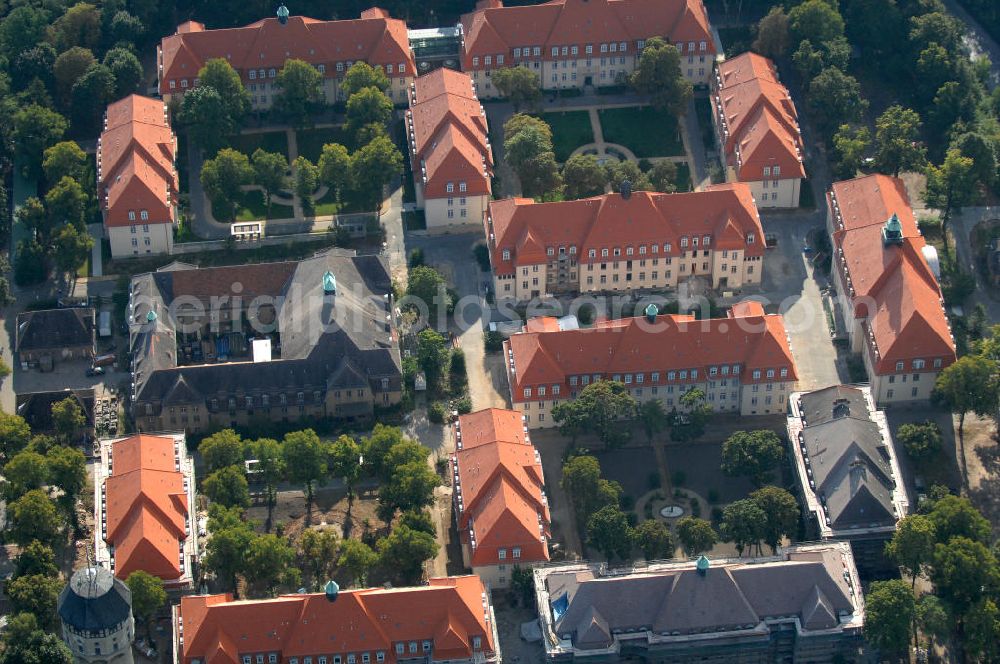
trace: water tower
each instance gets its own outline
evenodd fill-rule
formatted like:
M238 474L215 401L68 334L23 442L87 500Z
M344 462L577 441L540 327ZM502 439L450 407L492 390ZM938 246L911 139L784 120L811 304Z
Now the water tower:
M63 624L62 637L73 653L76 664L135 664L131 647L134 636L134 621L131 609L131 593L127 586L107 569L96 565L76 571L58 598L58 612Z

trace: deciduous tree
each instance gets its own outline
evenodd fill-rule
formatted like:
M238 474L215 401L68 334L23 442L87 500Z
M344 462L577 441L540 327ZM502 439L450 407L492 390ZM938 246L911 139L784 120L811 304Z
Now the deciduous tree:
M46 179L50 183L59 183L63 177L68 177L82 185L88 162L87 156L75 141L62 141L45 150L42 165Z
M390 80L382 69L373 67L367 63L359 60L352 65L346 72L340 84L340 90L347 99L364 88L373 87L384 93L388 91L390 86Z
M772 553L776 554L779 545L784 537L792 535L796 530L799 517L799 506L794 496L784 489L774 486L766 486L751 493L750 498L761 510L765 516L765 521L762 533L762 541L772 549Z
M939 374L935 383L934 392L935 397L953 412L959 415L959 435L961 440L964 432L964 420L967 413L972 412L984 417L995 413L1000 395L1000 384L998 384L996 363L980 356L967 355L960 358L954 363L946 368Z
M351 180L359 196L365 204L366 208L381 214L384 187L402 172L403 164L402 156L397 148L387 136L381 135L374 138L354 153L351 162Z
M634 536L635 542L642 551L646 560L672 558L674 553L674 544L670 531L663 522L653 519L647 519L638 525L634 530Z
M213 472L222 468L243 463L245 443L233 429L224 429L202 439L199 444L198 449L209 473Z
M868 128L863 126L857 127L847 124L842 124L833 138L833 144L837 157L834 168L836 176L843 179L855 178L870 148L871 142L871 134Z
M385 569L393 572L397 577L410 584L418 582L422 576L423 563L437 555L439 546L433 537L423 532L415 531L403 524L393 529L389 536L378 541L377 547L381 564Z
M351 158L346 147L337 143L330 143L323 146L322 153L318 162L320 173L320 181L328 187L334 194L335 198L339 201L342 193L350 186L351 164ZM360 62L354 66L366 63Z
M665 109L676 117L684 112L693 95L693 85L682 75L680 54L676 47L660 37L652 37L646 41L635 68L629 79L632 86L639 94L647 95L655 107Z
M301 559L309 574L310 584L316 591L322 586L323 582L332 576L338 556L338 540L335 532L329 529L319 530L308 528L302 532L299 539L298 546Z
M300 155L293 162L295 192L301 200L303 207L307 212L307 214L311 214L313 207L313 201L312 197L319 185L319 168L305 157Z
M15 455L27 446L31 436L30 427L22 417L0 411L0 461L6 463Z
M828 67L819 73L809 85L807 101L822 132L829 140L836 129L842 124L859 122L867 106L867 101L862 98L858 81L835 67ZM809 0L822 5L822 0Z
M301 431L291 432L285 436L282 447L283 457L290 481L304 485L306 493L307 510L311 510L314 485L324 479L327 472L326 451L322 442L313 429L306 429Z
M917 578L932 559L937 538L936 529L933 521L929 517L919 514L911 514L900 520L896 531L891 540L886 546L886 555L894 561L911 577L911 586L915 588Z
M925 151L920 142L920 117L914 110L893 104L876 121L875 154L876 167L882 172L898 176L901 170L913 170L921 167L925 161Z
M789 17L779 5L771 8L768 14L762 18L758 24L757 37L753 44L753 50L772 59L784 56L789 44Z
M281 444L276 440L268 438L260 438L252 445L253 455L257 462L256 468L257 478L264 484L268 511L266 529L270 529L272 514L277 495L277 487L285 474L285 470Z
M250 542L246 554L244 573L248 582L262 588L269 596L273 596L278 584L296 585L300 575L299 570L292 565L295 559L295 553L286 540L273 534L256 535Z
M943 239L945 251L948 251L947 237L948 227L952 212L959 210L973 201L975 192L974 166L972 160L964 156L956 149L949 149L941 166L928 165L926 173L927 178L924 199L927 205L942 210ZM967 367L957 371L965 372Z
M233 465L214 471L202 481L202 492L212 501L227 507L238 507L244 509L250 506L250 498L248 484L242 466Z
M348 493L349 505L353 501L355 485L360 478L362 469L362 450L360 445L351 437L345 434L340 436L332 445L330 449L330 460L329 464L331 473L343 479Z
M58 596L63 586L63 582L57 577L41 575L29 575L19 577L8 582L5 587L5 594L10 601L14 612L26 612L35 616L39 625L46 629L54 629L57 622L56 617L56 608Z
M602 508L590 516L587 523L587 534L588 542L604 554L609 562L616 557L624 559L630 555L634 534L626 516L617 505L609 505Z
M177 117L178 123L186 127L192 149L201 149L207 157L214 156L226 143L226 137L236 132L236 127L231 116L231 108L215 88L202 84L184 94Z
M675 163L667 159L661 159L653 164L652 168L646 174L654 191L666 193L674 193L677 189L677 178L678 170Z
M950 608L952 617L957 617L960 626L969 609L982 599L984 594L996 592L998 576L995 557L983 543L960 536L951 539L946 543L936 544L930 575L938 595Z
M226 509L219 505L211 505L210 509L209 530L211 534L205 548L204 567L218 579L222 588L235 594L238 593L238 576L245 570L245 560L250 544L256 536L250 523L243 521L240 516L241 512L239 508Z
M59 51L63 51L76 46L94 49L99 46L101 39L101 12L94 4L79 2L68 8L49 28L49 36Z
M152 624L155 614L166 604L167 596L162 579L142 570L136 570L129 574L126 583L131 593L133 614L146 626L147 638L152 640Z
M908 455L915 463L920 464L933 459L941 452L943 442L941 430L935 422L928 420L922 423L907 423L900 426L896 432L896 439L901 442Z
M619 446L628 440L631 434L628 422L635 417L637 406L636 401L629 393L624 384L618 382L601 380L590 384L581 391L577 399L560 403L552 410L552 418L560 425L566 423L571 427L593 431L609 449Z
M254 182L264 190L265 203L269 211L272 196L275 192L284 189L288 186L288 179L287 172L289 167L287 159L283 154L275 152L267 152L258 147L254 152L251 158L254 175Z
M117 47L108 51L105 55L102 62L112 74L114 81L115 98L120 98L136 91L143 78L143 69L139 60L133 52L124 47Z
M717 541L717 535L710 522L693 516L688 516L679 520L677 526L677 535L686 554L690 557L696 556L713 548Z
M563 166L562 175L564 186L564 198L569 199L577 199L603 194L607 183L604 169L599 165L595 156L581 154L570 157Z
M72 441L77 433L86 423L84 413L77 400L71 397L67 398L52 405L51 412L52 422L56 432L67 444Z
M378 498L380 518L387 522L391 521L396 511L419 510L433 503L433 491L441 483L438 477L425 462L410 462L396 468L389 480L380 486Z
M757 430L755 431L740 431L733 434L723 443L722 458L722 469L725 474L732 476L746 475L758 487L763 485L769 479L771 472L780 462L784 454L784 450L781 440L775 432L768 430Z
M492 82L500 94L509 101L517 112L523 107L534 108L542 97L539 77L537 73L525 67L516 67L504 67L494 70L492 76Z
M50 473L48 465L44 456L33 451L25 450L14 456L3 468L3 475L4 479L3 492L7 502L16 500L30 491L41 488L49 482Z
M93 64L86 71L81 78L74 83L71 90L72 106L72 115L75 128L86 127L96 131L100 120L107 106L113 100L115 89L115 79L109 68L102 64Z
M60 141L68 127L68 123L64 117L53 110L32 104L17 111L13 117L12 139L14 148L14 153L26 176L30 178L38 178L42 173L42 157L45 150Z
M61 51L54 64L54 77L59 98L64 105L68 105L71 100L72 88L97 61L90 49L78 46Z
M364 585L369 571L378 561L378 555L366 544L360 540L346 539L340 543L338 566L345 577L348 585Z
M743 555L744 549L756 547L759 554L760 544L765 536L765 530L767 523L767 516L757 503L751 499L742 499L729 504L723 509L723 518L720 529L724 540L733 542L739 555Z
M53 257L58 268L65 273L75 274L85 263L94 245L93 238L85 231L79 230L77 226L68 224L63 226L57 231L53 240Z
M15 561L15 569L13 577L37 575L56 577L59 571L55 563L55 554L51 547L38 541L33 541L22 549Z
M310 63L297 59L288 59L278 74L275 84L279 91L273 101L272 111L296 128L305 127L309 122L311 115L315 113L323 106L325 99L323 92L323 75Z
M346 127L354 136L363 127L372 124L387 126L392 116L392 102L384 92L375 87L367 87L359 90L347 99L346 108Z
M239 75L225 58L214 58L206 61L204 66L198 71L199 87L208 87L213 88L224 102L224 112L228 121L227 126L232 127L231 131L236 132L242 126L246 115L250 109L250 94L244 85Z
M874 581L866 594L864 634L867 640L884 654L902 654L907 649L916 614L916 606L913 591L899 578L886 581Z
M62 542L62 522L53 501L40 489L34 489L26 493L15 501L8 504L9 532L11 539L21 546L25 546L35 540L54 547Z
M798 43L805 39L809 39L815 43L822 43L843 36L845 25L842 17L835 6L823 0L808 0L792 8L788 15L789 31L792 43Z
M58 635L44 631L33 614L27 613L20 613L11 616L3 637L4 647L0 657L0 664L73 664L73 654Z
M238 203L242 194L242 186L252 183L254 172L246 155L230 148L224 148L213 158L204 161L200 176L202 184L206 193L212 200L225 214L224 221L232 221L235 217Z
M638 412L639 418L651 444L655 435L663 431L667 427L669 420L666 412L660 399L651 399L642 403L639 407Z

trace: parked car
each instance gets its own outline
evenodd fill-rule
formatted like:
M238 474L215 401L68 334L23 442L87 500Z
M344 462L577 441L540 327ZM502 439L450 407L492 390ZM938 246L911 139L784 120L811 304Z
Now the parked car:
M104 367L97 366L99 367L91 367L86 370L86 375L89 377L104 375L105 371Z

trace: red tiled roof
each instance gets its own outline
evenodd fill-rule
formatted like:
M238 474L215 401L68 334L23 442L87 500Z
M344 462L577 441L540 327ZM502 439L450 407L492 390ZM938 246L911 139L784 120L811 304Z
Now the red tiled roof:
M569 376L598 376L607 379L628 374L643 374L643 386L681 385L702 382L710 376L710 368L717 367L719 376L736 375L732 367L739 367L738 376L742 383L791 382L798 379L782 316L765 313L759 303L734 306L727 318L698 320L686 315L662 315L652 324L644 317L612 320L584 329L547 332L528 332L512 335L506 344L513 357L512 395L515 402L567 398L583 386L569 386ZM546 386L546 395L540 397L536 386ZM524 388L534 388L529 398L524 397ZM680 370L687 370L687 379L680 379ZM768 380L767 370L774 370L774 375ZM557 384L559 388L558 397L552 390ZM667 372L677 372L672 381ZM654 380L653 372L658 372L658 380Z
M739 168L738 177L745 182L764 179L762 167L780 166L781 178L804 177L805 173L801 159L802 141L797 121L797 113L787 89L779 82L774 64L768 59L754 53L748 52L719 64L716 103L721 105L721 112L729 132L725 142L726 158L732 166ZM739 164L736 153L738 148L741 159Z
M478 195L490 193L490 180L493 165L485 114L476 96L472 81L467 74L443 68L415 79L407 119L411 132L410 145L414 163L423 165L425 178L425 198L437 198L457 194ZM466 182L466 192L459 192L458 182ZM448 182L455 183L454 192L447 192Z
M168 581L179 578L184 574L179 565L180 543L186 539L185 526L188 512L187 495L184 489L182 473L175 469L174 438L139 434L116 442L112 445L113 473L106 479L105 496L107 512L107 528L106 541L115 548L115 575L125 580L132 571L143 570Z
M711 186L700 192L668 194L648 192L634 192L627 200L619 194L609 194L580 200L538 204L524 198L490 201L486 235L493 234L490 243L494 268L498 274L512 274L517 266L545 263L549 246L555 249L575 247L579 262L601 261L601 249L621 248L623 257L627 247L658 244L660 252L649 257L681 255L680 238L711 236L711 246L716 249L743 249L746 256L762 256L764 252L763 234L760 220L748 184L731 183ZM504 249L510 250L511 260L501 260ZM745 240L749 234L755 234L755 242L749 245ZM664 244L671 244L671 253L662 253ZM596 258L588 258L589 249L596 249Z
M955 347L943 308L940 287L923 254L926 244L919 231L902 180L885 175L875 174L833 184L830 205L837 204L834 214L834 246L843 259L838 266L853 292L848 294L853 298L856 318L867 318L878 354L873 363L877 373L894 373L898 361L922 359L926 362L925 370L932 370L933 359L942 359L942 367L951 364L956 358ZM881 230L894 213L899 219L904 237L901 245L884 245ZM906 371L912 371L912 363L905 362Z
M705 40L707 49L700 54L714 54L714 45L706 12L702 0L553 0L539 5L505 7L499 2L480 3L475 11L462 16L461 21L465 33L463 69L473 69L472 57L504 54L510 63L514 47L541 47L541 54L527 59L552 59L551 46L578 45L580 57L584 57L584 45L595 45L595 57L601 43L631 41L629 52L635 53L638 41L656 36L667 37L671 43L695 42L698 47ZM477 68L489 69L484 62Z
M457 469L457 483L460 488L454 495L459 514L458 523L464 541L472 546L472 566L493 565L500 563L498 548L507 550L505 561L527 563L547 561L549 556L546 538L550 536L550 515L543 489L544 480L541 465L534 448L526 437L521 413L511 410L487 409L459 417L456 427L456 451L452 457L453 471ZM513 557L513 547L521 549L517 561Z
M134 94L108 105L105 128L101 135L98 153L99 173L98 193L107 198L101 201L105 214L105 226L125 226L135 223L172 223L174 219L174 207L168 196L177 197L178 185L174 166L175 150L174 139L162 101ZM148 211L148 220L141 220L141 210ZM134 212L134 219L129 219L129 211Z
M194 79L207 59L224 58L247 80L246 72L251 69L280 69L288 59L302 59L314 65L325 64L327 77L337 76L336 62L365 61L372 65L405 64L406 76L415 75L415 66L408 39L406 25L402 20L389 18L385 11L369 9L363 12L359 20L324 21L292 15L284 26L275 18L268 18L243 27L212 30L205 30L203 25L192 22L179 25L176 33L163 39L160 46L162 70L159 80Z
M183 640L178 661L187 664L198 658L205 664L240 664L239 654L279 652L279 662L295 657L326 655L369 652L373 663L377 652L382 651L388 664L397 662L395 643L416 641L422 658L422 641L433 641L432 660L471 658L473 637L480 636L483 654L496 652L490 623L484 605L484 586L476 575L430 579L427 586L408 588L352 590L340 592L335 602L330 602L323 593L282 596L266 600L235 601L228 595L185 596L180 600L179 615L183 622Z

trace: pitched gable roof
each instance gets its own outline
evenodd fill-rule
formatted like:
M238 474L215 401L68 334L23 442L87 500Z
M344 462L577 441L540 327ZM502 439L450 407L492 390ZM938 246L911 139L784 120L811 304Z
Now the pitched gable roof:
M193 80L206 61L213 58L225 58L243 77L251 68L280 69L288 59L302 59L314 65L326 64L326 77L336 76L335 63L362 60L374 65L405 65L405 75L414 76L415 66L404 22L390 17L382 10L366 10L358 20L323 21L300 16L291 16L283 26L276 18L265 19L243 27L211 30L205 30L203 25L187 23L179 26L175 34L164 38L160 46L162 70L160 80L187 78Z
M737 169L737 176L744 181L756 181L764 179L762 168L779 166L781 178L804 177L805 173L801 156L803 147L796 110L787 89L779 82L774 64L768 59L750 51L719 64L715 84L714 105L723 129L724 147L728 162Z
M499 559L497 550L517 547L521 550L520 561L527 563L549 560L547 540L550 534L550 518L540 460L525 431L521 414L512 410L488 409L461 416L455 426L456 450L451 459L457 489L455 496L458 525L464 540L471 549L471 561L473 566L498 564Z
M474 69L472 57L483 55L510 54L514 47L541 47L541 57L536 56L531 59L551 59L550 46L581 45L588 44L597 45L603 42L631 42L630 51L635 52L637 42L656 36L667 37L671 43L706 41L706 50L701 54L714 54L714 46L706 11L701 0L552 0L538 5L504 7L500 1L480 3L475 11L462 16L461 21L465 36L462 64L465 70Z
M430 579L429 585L410 588L353 590L341 591L333 603L322 593L283 596L269 600L237 601L226 595L186 596L181 599L179 614L183 622L183 644L178 644L181 663L188 664L196 658L209 664L234 661L237 651L232 645L239 644L239 652L276 652L283 658L330 652L384 651L386 662L393 664L397 661L394 644L398 642L434 640L435 658L471 659L473 637L481 639L483 654L496 652L488 610L485 606L488 596L479 578L474 576ZM440 657L438 637L445 657Z
M99 141L97 156L98 178L98 192L106 226L124 226L137 223L173 223L174 215L173 202L178 192L177 174L174 165L176 146L168 119L165 104L159 100L132 94L108 106L105 117L105 126ZM147 219L141 219L141 211L147 212Z
M106 541L115 548L115 573L120 578L127 578L132 571L143 570L169 581L181 577L185 571L179 567L180 544L186 539L185 525L188 515L187 494L183 475L177 468L175 442L172 437L138 434L112 443L112 473L105 481L105 497L107 520Z
M926 244L919 231L902 180L885 175L875 174L832 184L830 203L834 229L833 240L837 256L837 267L854 305L854 316L867 320L873 339L870 349L877 374L895 373L897 362L904 361L907 371L914 368L909 360L924 359L928 371L932 366L932 359L941 359L943 368L955 360L955 346L943 307L940 287L924 256ZM903 241L899 244L885 243L882 236L883 227L893 214L899 220Z
M17 314L16 352L26 352L93 346L95 310L93 308L72 307L68 308L28 311Z
M510 336L507 345L515 372L511 377L513 398L516 403L547 398L536 391L524 397L524 389L540 385L559 385L561 394L571 394L568 377L585 375L610 379L616 375L643 373L651 385L697 383L709 375L709 367L734 366L733 375L746 384L766 380L766 370L773 369L775 374L769 380L796 381L797 375L782 317L776 314L766 314L759 306L738 308L730 312L729 317L696 321L688 315L662 315L653 324L640 317L615 320L584 329L541 332L523 332ZM678 378L682 368L690 378Z
M577 260L583 263L601 261L601 249L670 244L670 251L658 254L662 256L680 256L680 238L709 236L714 249L740 249L748 256L763 256L763 242L747 243L748 236L763 237L762 226L749 186L740 182L710 186L699 192L669 194L639 191L625 198L619 192L579 200L539 204L530 199L518 198L491 201L486 223L493 265L498 274L513 274L518 266L547 262L547 249L576 247ZM510 260L503 260L504 251L510 251ZM592 248L597 254L592 258L587 254Z
M415 79L406 116L412 162L419 165L425 189L425 196L431 198L458 193L473 195L489 193L493 164L485 113L476 95L470 75L445 68L441 68ZM466 182L465 192L460 192L456 184L452 192L447 192L445 185L449 183Z

